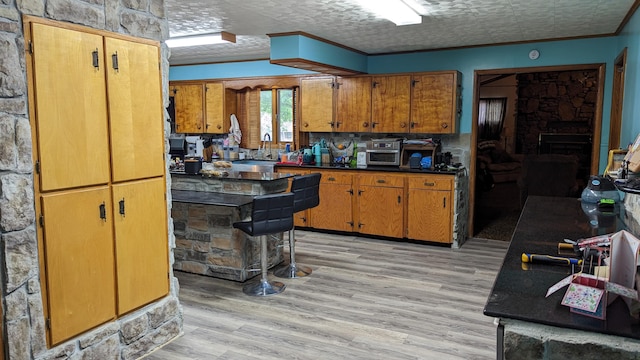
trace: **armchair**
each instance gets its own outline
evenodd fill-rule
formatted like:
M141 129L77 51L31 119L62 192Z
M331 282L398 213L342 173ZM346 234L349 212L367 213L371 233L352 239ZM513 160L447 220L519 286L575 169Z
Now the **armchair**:
M520 176L522 165L522 155L515 155L507 153L501 145L499 141L493 140L484 140L478 142L476 159L477 163L477 168L476 173L490 179L493 183L497 183L517 181Z

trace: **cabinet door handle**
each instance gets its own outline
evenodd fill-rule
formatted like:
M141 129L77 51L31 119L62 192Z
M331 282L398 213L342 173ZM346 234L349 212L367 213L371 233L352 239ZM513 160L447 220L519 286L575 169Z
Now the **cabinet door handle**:
M387 182L383 179L379 179L378 178L377 183L382 183L380 184L385 183Z
M447 123L443 123L441 124L442 128L446 129L447 127L448 129L448 124Z
M424 186L435 186L435 183L433 182L424 182Z
M397 197L398 203L399 204L401 204L401 196L399 196Z
M368 122L363 122L362 126L365 128L368 127L369 123L368 125Z
M376 128L374 127L379 123L377 122L372 122L371 125L372 123L372 128Z
M125 202L124 198L119 201L119 214L123 216L124 218L125 214Z
M94 68L97 70L99 69L99 55L97 47L92 53L92 60Z
M372 87L375 88L376 88L379 83L374 81L373 83L372 81Z
M331 181L335 181L337 180L333 177L330 177L326 180Z
M118 55L116 51L113 55L112 53L112 65L113 69L117 72L119 71L118 60Z
M104 202L102 202L99 206L99 210L100 218L104 221L106 222L106 207Z
M446 198L447 197L443 198L443 208L446 208Z
M361 194L362 192L363 194L364 190L358 190L358 196L362 195Z
M410 128L414 129L413 128L415 127L416 123L412 121L411 123L410 121Z

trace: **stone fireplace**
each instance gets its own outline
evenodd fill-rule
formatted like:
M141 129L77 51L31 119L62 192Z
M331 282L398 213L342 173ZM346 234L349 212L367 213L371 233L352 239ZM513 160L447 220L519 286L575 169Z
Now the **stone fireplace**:
M0 0L0 240L2 261L0 271L2 293L4 350L9 359L60 359L64 358L89 359L135 359L164 344L182 332L182 313L178 298L178 282L173 276L169 295L135 311L54 347L48 348L45 339L46 335L40 278L34 192L31 131L30 127L22 15L29 15L82 25L101 30L161 41L169 35L164 0L20 0L14 1ZM162 58L162 70L165 108L168 103L168 50L163 45ZM167 239L172 262L174 242L172 220L169 219ZM169 134L167 121L164 134Z

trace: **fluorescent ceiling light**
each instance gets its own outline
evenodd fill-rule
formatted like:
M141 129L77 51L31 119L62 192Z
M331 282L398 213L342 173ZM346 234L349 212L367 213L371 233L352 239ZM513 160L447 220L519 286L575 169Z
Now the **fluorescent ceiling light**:
M212 33L196 35L184 36L170 38L166 40L167 47L178 47L195 46L217 44L229 42L234 44L236 41L236 35L228 32L221 32L217 33Z
M398 26L404 25L419 24L422 22L422 17L418 12L419 10L412 8L417 4L413 1L407 0L356 0L360 5L362 7L374 13L378 16L389 20L393 22Z

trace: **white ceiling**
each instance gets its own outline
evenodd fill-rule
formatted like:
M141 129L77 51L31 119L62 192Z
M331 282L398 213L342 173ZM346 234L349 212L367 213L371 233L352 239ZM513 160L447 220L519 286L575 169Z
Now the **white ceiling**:
M370 54L374 54L480 45L611 34L615 32L633 5L634 0L415 0L430 11L419 25L398 26L387 20L378 18L359 7L355 0L166 0L166 8L171 36L179 36L222 31L227 31L237 35L237 43L171 49L170 63L174 65L260 59L269 59L270 38L265 34L301 31Z

